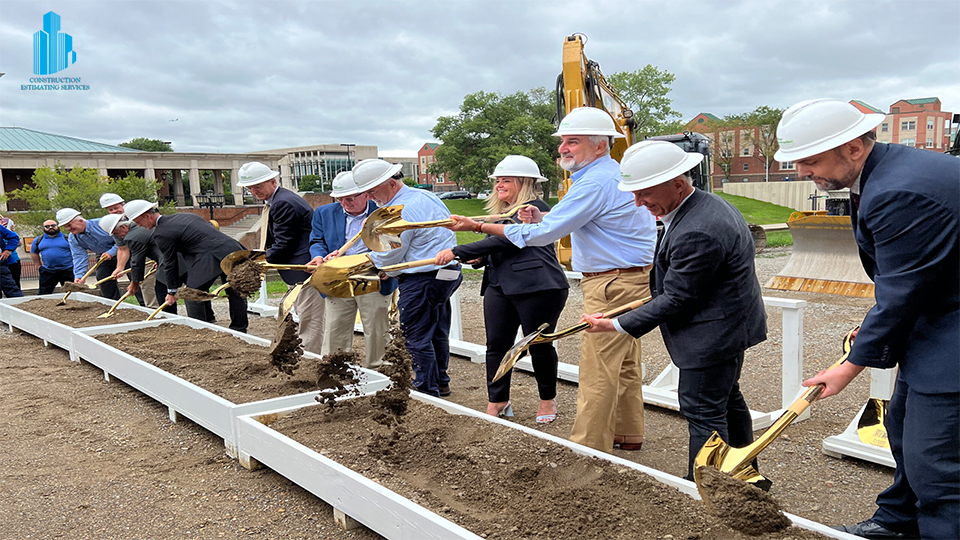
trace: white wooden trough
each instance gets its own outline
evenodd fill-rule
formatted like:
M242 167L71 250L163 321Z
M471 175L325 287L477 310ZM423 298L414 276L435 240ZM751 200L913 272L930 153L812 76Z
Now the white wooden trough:
M237 439L240 463L251 470L263 464L309 491L333 507L335 519L341 524L355 520L388 539L418 540L425 539L464 539L479 540L479 536L274 430L259 421L263 412L239 417ZM567 447L580 454L594 457L637 470L696 499L700 498L694 483L639 464L510 422L437 398L413 392L414 399L440 408L452 414L478 417ZM796 526L838 539L857 540L857 537L830 528L822 524L790 514L785 514ZM267 412L270 416L281 416L292 411L295 406Z
M176 422L178 415L185 416L223 439L227 454L236 458L237 419L241 416L289 407L300 407L315 403L316 391L238 404L234 403L211 392L173 375L96 339L98 335L121 333L134 330L155 327L165 323L180 324L193 328L202 328L231 334L249 343L269 348L270 341L194 319L178 318L177 320L161 321L157 320L100 327L76 329L71 356L78 360L83 359L103 370L105 377L108 381L112 375L168 407L170 420ZM361 380L359 384L361 393L374 392L387 386L390 380L379 372L357 367ZM315 354L307 352L305 358L318 358Z
M18 305L38 298L60 300L63 296L63 292L49 295L8 298L0 299L0 321L7 324L10 331L15 328L39 338L43 341L45 346L53 345L71 351L74 337L74 328L20 309ZM67 302L91 302L103 304L105 313L116 301L101 297L81 292L77 292L70 295ZM144 319L155 310L132 304L121 303L117 310L137 310L144 313ZM168 321L183 318L176 315L162 312L154 318ZM101 328L107 326L112 326L109 319L104 319L100 326L92 326L87 328Z

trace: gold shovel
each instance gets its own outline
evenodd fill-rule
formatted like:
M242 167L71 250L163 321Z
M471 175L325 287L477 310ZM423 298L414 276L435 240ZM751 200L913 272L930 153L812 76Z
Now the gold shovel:
M531 345L551 342L580 332L590 327L589 322L581 322L576 325L548 334L541 333L550 325L544 323L535 331L525 336L507 351L492 381L497 381L511 370ZM650 301L649 296L615 308L603 314L602 318L612 318L633 310Z
M115 312L118 307L123 301L134 293L128 291L120 297L107 312L98 316L97 318L108 318L112 316ZM145 279L153 274L157 271L158 267L155 263L153 267L144 277ZM131 271L127 269L124 273Z
M809 388L754 442L742 448L733 448L722 440L715 431L696 455L694 462L694 479L702 498L708 506L712 504L703 486L702 469L706 467L712 467L733 477L755 485L769 485L771 482L758 473L752 464L757 455L768 446L801 414L820 396L825 387L821 384ZM843 355L828 370L836 367L845 362L850 352L857 327L849 332L843 343Z
M372 251L381 252L397 248L402 246L400 235L403 231L453 225L455 220L447 219L419 222L409 222L402 219L403 204L378 208L365 221L361 231L361 236L366 246ZM504 214L470 217L473 221L494 222L510 218L527 205L521 205L509 212Z
M100 264L105 260L105 254L103 254L93 266L81 277L80 281L82 282L93 273ZM56 305L57 306L65 305L67 297L74 291L68 291Z
M149 321L154 319L160 312L162 310L166 307L167 307L173 304L166 302L163 303L145 319L145 321Z
M308 283L324 295L337 298L358 296L380 291L380 273L403 270L411 268L433 265L436 260L432 258L406 262L377 269L367 254L360 254L340 257L330 260L319 267L314 273Z

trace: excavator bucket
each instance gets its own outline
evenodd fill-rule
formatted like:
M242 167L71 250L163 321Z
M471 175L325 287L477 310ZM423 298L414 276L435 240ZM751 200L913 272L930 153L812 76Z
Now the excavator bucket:
M781 272L764 286L770 289L834 294L856 297L873 297L874 285L862 267L849 216L810 215L811 213L795 212L787 223L793 238L793 252L790 260Z

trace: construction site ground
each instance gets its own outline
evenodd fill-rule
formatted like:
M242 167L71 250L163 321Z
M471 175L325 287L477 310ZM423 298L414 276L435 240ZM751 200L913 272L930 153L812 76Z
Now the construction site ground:
M66 351L45 347L39 339L0 329L0 462L1 538L377 538L363 527L346 532L335 527L330 506L268 469L249 471L224 454L223 441L186 419L171 423L166 408L117 380L106 382L101 371L87 364L71 362ZM812 405L812 419L792 426L760 456L760 471L773 481L772 493L789 512L827 524L854 523L872 515L875 497L892 479L892 469L862 461L827 457L820 451L823 438L841 433L868 397L869 379L861 376L844 393ZM833 363L839 356L842 337L870 309L872 299L765 290L765 295L807 300L804 318L804 375L809 376ZM678 476L684 473L687 448L686 424L677 412L647 406L645 444L640 452L611 451L616 455ZM769 412L780 407L781 312L768 307L769 340L748 351L742 378L743 391L752 409ZM453 357L450 366L452 395L447 399L478 410L485 410L484 366ZM460 289L464 340L484 343L479 274L469 274ZM512 398L516 421L533 428L538 399L532 375L514 374ZM575 417L576 385L562 382L558 390L559 419L539 429L566 438ZM642 338L648 384L670 361L658 333ZM762 284L785 265L791 251L787 248L764 252L757 257L758 276ZM582 300L575 281L560 326L573 325L580 317ZM579 336L557 342L562 362L577 364ZM250 332L271 339L276 321L252 316ZM221 324L228 324L226 302L214 303ZM555 501L543 501L543 512L569 511ZM363 340L357 336L355 347L362 350Z

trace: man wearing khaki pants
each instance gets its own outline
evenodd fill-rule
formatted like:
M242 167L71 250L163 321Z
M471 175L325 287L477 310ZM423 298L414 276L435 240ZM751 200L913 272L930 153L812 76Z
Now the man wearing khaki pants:
M582 107L572 111L564 118L555 134L562 139L559 149L561 166L572 173L572 187L560 202L546 215L532 207L519 213L523 225L480 224L461 216L454 216L458 223L452 229L460 231L473 230L505 237L520 248L528 245L548 245L569 234L572 239L572 267L584 275L581 283L585 312L603 312L649 295L649 279L656 239L655 220L650 214L637 208L631 196L616 189L621 179L618 163L609 156L612 139L622 137L609 114L597 108ZM629 336L614 334L588 334L582 339L576 419L570 440L607 453L617 445L623 450L640 450L643 438L643 411L640 343Z

